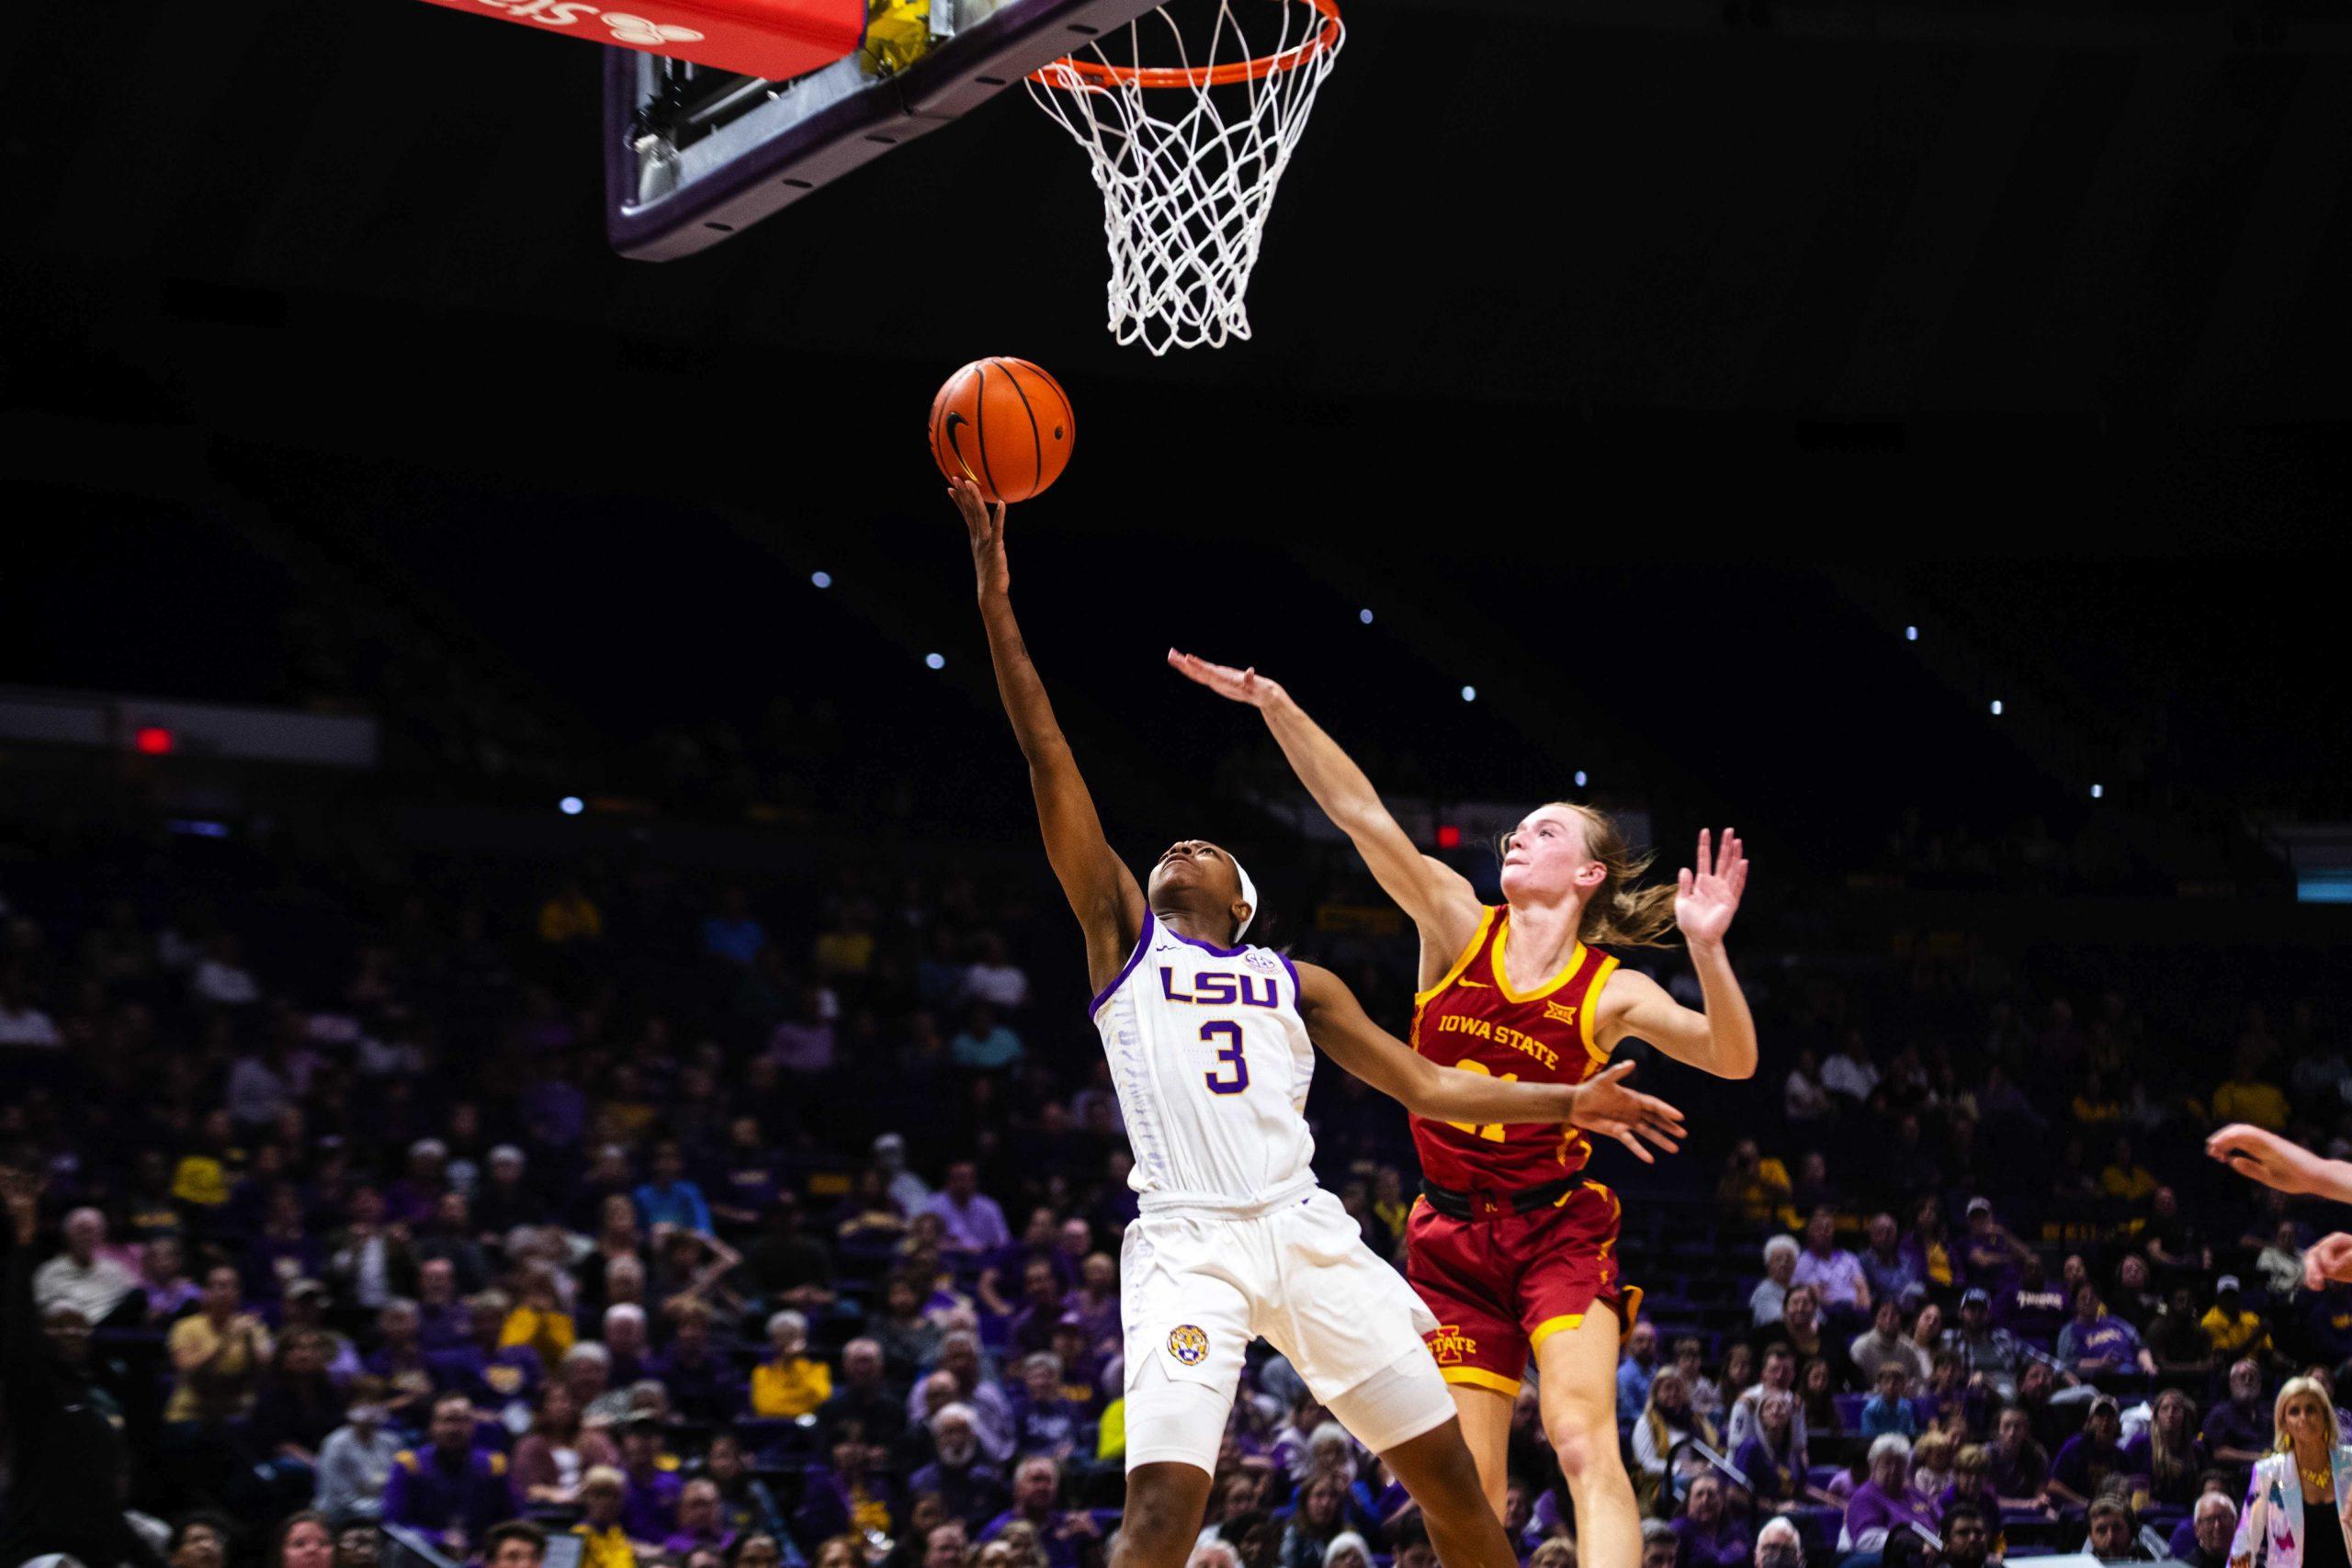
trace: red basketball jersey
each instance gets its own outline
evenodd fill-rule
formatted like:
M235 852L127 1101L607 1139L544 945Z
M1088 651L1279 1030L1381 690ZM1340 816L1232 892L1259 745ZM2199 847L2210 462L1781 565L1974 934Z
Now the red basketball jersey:
M1504 964L1510 914L1505 906L1487 908L1476 935L1442 980L1417 996L1410 1042L1417 1052L1443 1066L1518 1081L1578 1083L1605 1066L1608 1053L1596 1043L1593 1009L1618 960L1578 942L1561 972L1528 993L1510 988ZM1580 1170L1591 1155L1586 1134L1565 1124L1462 1124L1414 1116L1409 1121L1424 1175L1436 1185L1460 1191L1511 1192L1558 1179Z

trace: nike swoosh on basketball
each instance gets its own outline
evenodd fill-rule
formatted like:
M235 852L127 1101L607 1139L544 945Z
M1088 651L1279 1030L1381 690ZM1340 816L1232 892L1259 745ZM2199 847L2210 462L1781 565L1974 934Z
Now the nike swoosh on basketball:
M952 411L945 415L943 426L943 435L951 452L964 469L966 477L978 480L967 460L963 457L957 438L960 428L969 423L959 412Z

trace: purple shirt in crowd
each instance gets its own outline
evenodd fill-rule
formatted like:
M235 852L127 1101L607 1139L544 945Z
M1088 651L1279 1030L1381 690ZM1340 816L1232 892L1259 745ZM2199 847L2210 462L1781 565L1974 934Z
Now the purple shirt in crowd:
M707 1547L724 1553L731 1553L738 1538L735 1532L723 1529L711 1534L679 1532L670 1535L662 1543L662 1551L682 1562L689 1553Z
M621 1515L622 1526L632 1540L650 1541L665 1539L676 1527L678 1502L684 1484L675 1472L657 1469L645 1477L628 1476Z
M1037 1531L1038 1543L1045 1555L1047 1568L1080 1568L1080 1540L1076 1536L1064 1533L1061 1527L1068 1515L1057 1511L1051 1514ZM996 1539L1009 1525L1026 1517L1017 1509L1007 1511L989 1522L979 1534L978 1540L984 1544Z
M1753 1540L1726 1511L1709 1530L1687 1517L1670 1520L1670 1527L1681 1542L1678 1568L1747 1568L1752 1560Z
M1733 1457L1733 1465L1747 1477L1752 1493L1757 1498L1771 1501L1791 1500L1802 1495L1806 1477L1798 1465L1792 1440L1785 1453L1777 1456L1768 1448L1760 1435L1753 1435L1744 1440Z
M986 1195L975 1193L967 1204L958 1205L950 1194L943 1190L933 1196L924 1210L942 1217L948 1246L967 1251L987 1253L1009 1247L1012 1238L1001 1206Z
M1857 1305L1865 1279L1860 1260L1850 1252L1833 1248L1826 1258L1807 1249L1800 1252L1792 1282L1815 1286L1825 1306Z
M1935 1502L1905 1485L1899 1495L1890 1495L1871 1480L1857 1487L1848 1504L1839 1551L1863 1549L1861 1543L1870 1532L1908 1528L1915 1523L1931 1531L1938 1530L1939 1517Z

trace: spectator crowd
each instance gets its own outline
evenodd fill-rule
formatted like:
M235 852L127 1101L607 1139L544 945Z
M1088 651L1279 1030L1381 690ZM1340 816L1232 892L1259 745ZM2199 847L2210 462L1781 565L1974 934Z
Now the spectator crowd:
M254 1559L368 1568L391 1552L526 1568L567 1536L591 1568L1102 1568L1123 1492L1118 1237L1136 1212L1118 1103L1077 1008L1076 940L1017 883L841 870L786 907L655 873L451 874L457 890L309 865L219 886L94 850L86 860L0 879L0 1161L6 1168L7 1491L0 1542L191 1568ZM1628 1275L1651 1289L1618 1378L1624 1458L1650 1521L1644 1568L1905 1559L1928 1544L1960 1565L2059 1548L2222 1562L2250 1463L2273 1447L2269 1396L2290 1373L2333 1380L2352 1354L2352 1292L2301 1288L2311 1217L2244 1189L2217 1226L2190 1134L2231 1117L2340 1141L2352 1135L2352 1071L2312 1010L2243 1017L2226 1078L2174 1091L2133 1064L2164 1045L2117 992L2023 1017L2014 980L1978 954L1920 958L1897 978L1899 1047L1879 1048L1856 985L1758 983L1770 1075L1715 1102L1718 1136L1627 1188ZM1261 1346L1237 1405L1199 1548L1203 1568L1431 1568L1411 1500ZM1397 1256L1415 1184L1402 1111L1329 1073L1311 1106L1324 1173L1378 1250ZM1514 1415L1509 1531L1536 1568L1573 1568L1576 1532L1531 1382ZM1409 994L1409 953L1343 933L1321 950L1381 1006Z

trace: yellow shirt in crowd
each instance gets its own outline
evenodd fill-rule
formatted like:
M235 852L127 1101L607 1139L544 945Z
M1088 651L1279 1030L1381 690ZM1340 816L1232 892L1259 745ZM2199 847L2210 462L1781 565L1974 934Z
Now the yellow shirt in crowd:
M179 1161L173 1179L172 1196L181 1202L210 1208L226 1204L230 1196L229 1174L221 1160L208 1155L188 1155Z
M2290 1116L2288 1102L2278 1086L2257 1080L2233 1080L2223 1083L2214 1093L2211 1108L2211 1120L2222 1122L2245 1122L2275 1133L2284 1131Z
M1124 1398L1113 1401L1105 1409L1099 1422L1097 1460L1108 1461L1125 1456L1125 1447Z
M180 1372L163 1418L168 1422L227 1419L251 1412L259 1368L272 1354L270 1336L258 1321L243 1315L232 1319L225 1335L203 1314L195 1314L175 1323L167 1338L167 1350L175 1366L209 1354L214 1358L199 1369ZM250 1337L239 1332L238 1325L250 1321L254 1325Z
M571 1316L560 1311L539 1309L526 1305L514 1309L506 1318L500 1336L500 1348L521 1345L533 1349L551 1374L576 1341L576 1327Z
M1741 1209L1752 1222L1761 1223L1772 1216L1776 1208L1789 1199L1792 1187L1784 1163L1772 1156L1760 1158L1755 1169L1739 1178L1727 1176L1719 1187L1719 1197Z
M832 1393L831 1370L826 1364L802 1356L783 1363L763 1362L753 1369L751 1386L751 1407L754 1416L769 1418L796 1418L814 1412Z
M584 1522L573 1525L571 1533L583 1540L580 1568L636 1568L636 1554L634 1546L620 1525L616 1523L598 1533Z
M818 937L814 945L814 955L817 966L821 973L835 975L865 975L871 965L876 939L869 933L854 931L829 931Z
M2216 1304L2203 1315L2199 1325L2219 1356L2225 1359L2254 1353L2267 1348L2269 1336L2259 1315L2252 1311L2243 1309L2232 1319Z
M538 918L538 932L543 941L558 944L575 940L595 940L602 935L601 914L596 905L585 897L567 897L557 896L549 898L542 905Z

